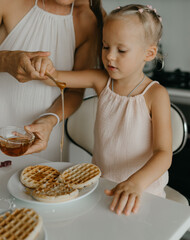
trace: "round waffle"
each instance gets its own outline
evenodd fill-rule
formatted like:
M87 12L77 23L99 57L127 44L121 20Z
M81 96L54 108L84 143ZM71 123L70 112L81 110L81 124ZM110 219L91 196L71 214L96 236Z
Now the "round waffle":
M77 197L79 193L78 189L74 189L63 183L56 181L57 182L52 182L43 184L38 187L34 190L33 190L31 194L33 197L34 198L39 201L51 203L62 202L68 201L72 199Z
M39 186L44 183L49 182L55 182L60 173L59 171L51 167L42 165L36 165L34 166L29 166L22 170L20 177L20 181L21 181L23 185L29 188L35 188Z
M101 174L100 168L96 166L97 165L86 163L81 163L83 164L78 164L65 170L61 175L60 173L58 180L64 183L69 185L71 187L80 189L86 186L88 186L96 182L99 178Z
M40 232L42 228L43 224L42 219L34 210L30 209L23 208L21 209L15 209L12 213L8 212L2 215L0 215L0 240L32 240L36 239Z

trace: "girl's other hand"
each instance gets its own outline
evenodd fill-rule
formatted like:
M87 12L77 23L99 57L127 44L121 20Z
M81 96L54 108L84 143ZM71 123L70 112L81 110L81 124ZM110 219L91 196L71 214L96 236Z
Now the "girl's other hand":
M37 72L39 72L40 76L43 77L44 77L46 72L50 73L48 74L54 74L52 73L56 70L55 69L51 60L47 57L41 57L38 56L34 57L31 61L32 65Z
M137 213L139 209L140 203L140 197L142 193L142 190L137 185L132 182L128 180L123 182L122 182L112 189L110 190L106 189L105 192L105 194L109 196L113 196L113 198L112 202L110 206L110 210L113 211L115 211L119 216L122 212L123 213L128 216L131 212L133 213Z

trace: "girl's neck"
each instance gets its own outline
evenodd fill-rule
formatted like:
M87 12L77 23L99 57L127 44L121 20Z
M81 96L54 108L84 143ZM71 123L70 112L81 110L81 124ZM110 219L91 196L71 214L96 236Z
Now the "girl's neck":
M141 82L143 83L145 79L144 75L145 76L143 72L142 73L133 77L129 77L125 79L113 80L114 92L118 93L120 95L124 96L128 96L138 85L138 83L140 88Z

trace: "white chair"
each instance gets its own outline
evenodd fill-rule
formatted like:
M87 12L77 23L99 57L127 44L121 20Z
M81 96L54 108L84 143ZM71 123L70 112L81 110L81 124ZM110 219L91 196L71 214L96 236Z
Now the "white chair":
M94 126L96 114L98 100L97 96L93 96L85 99L78 110L71 116L66 120L65 126L65 130L66 134L70 141L91 155L92 155L93 151L94 139ZM186 120L184 116L180 110L173 104L171 104L171 114L172 124L173 144L172 146L173 154L175 154L182 150L186 142L188 133ZM181 194L177 191L168 186L167 185L165 189L166 193L166 198L188 205L188 200Z
M181 151L184 147L186 143L188 136L188 129L186 120L182 112L181 111L175 104L171 103L171 111L172 127L173 141L172 146L173 154L175 154Z

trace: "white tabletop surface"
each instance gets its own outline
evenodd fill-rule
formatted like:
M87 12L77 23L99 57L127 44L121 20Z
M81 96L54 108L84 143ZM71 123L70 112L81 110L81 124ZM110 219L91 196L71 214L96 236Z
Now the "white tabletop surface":
M144 193L142 198L141 207L138 213L127 216L121 215L119 216L109 210L109 205L112 199L104 194L104 189L113 187L114 183L104 179L100 179L98 187L89 195L77 201L76 201L62 205L44 206L41 204L32 204L16 199L12 201L16 207L26 207L35 209L42 217L47 234L48 237L45 239L52 240L98 240L102 240L106 239L113 240L120 240L124 239L133 240L176 240L181 238L190 226L190 209L189 207L173 201L165 199L146 193ZM7 186L10 177L18 170L26 166L33 164L37 164L48 161L41 158L31 156L25 156L13 158L7 156L0 153L0 161L11 160L12 166L0 168L0 198L13 199L13 198L8 191ZM64 163L62 164L68 166L70 163Z

